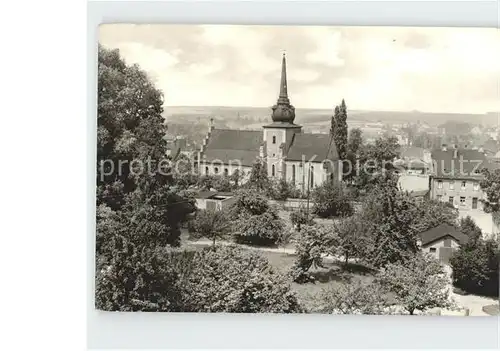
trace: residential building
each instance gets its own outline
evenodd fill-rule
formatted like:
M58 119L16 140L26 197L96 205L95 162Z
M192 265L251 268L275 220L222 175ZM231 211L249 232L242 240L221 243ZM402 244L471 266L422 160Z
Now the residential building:
M246 180L254 162L259 159L263 161L267 169L268 177L275 179L283 179L294 184L303 191L321 184L328 180L339 181L342 170L333 136L332 130L328 133L304 133L301 126L294 123L295 117L295 107L291 105L288 93L286 66L286 58L283 54L279 97L276 104L272 108L271 123L263 126L262 130L248 130L216 129L212 121L208 133L198 154L198 165L200 174L222 174L229 175L238 170L247 175Z
M482 200L484 200L486 195L479 185L483 177L481 173L481 168L489 166L485 155L477 150L452 148L448 148L444 145L441 150L434 150L432 153L433 167L432 165L431 188L430 198L438 200L446 201L453 205L460 210L482 210Z

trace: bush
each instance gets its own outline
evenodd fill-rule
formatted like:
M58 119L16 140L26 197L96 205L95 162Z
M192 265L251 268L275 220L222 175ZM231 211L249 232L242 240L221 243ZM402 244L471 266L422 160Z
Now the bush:
M234 237L237 243L247 244L261 246L274 246L282 236L284 228L284 223L279 217L276 210L273 208L269 208L269 210L260 215L242 214L235 223L234 230Z
M314 204L312 212L320 217L325 218L340 216L348 216L353 215L354 211L347 195L341 187L331 182L327 182L313 190L312 196Z
M290 213L290 219L292 223L297 229L299 231L301 230L301 226L304 225L313 225L314 221L311 214L303 207L299 207L299 209Z
M365 282L358 278L346 284L343 284L339 287L333 288L331 287L323 290L319 295L318 301L315 310L320 313L341 314L367 314L372 315L391 314L390 301L386 292L381 285L375 281L371 282Z
M285 276L274 270L267 260L259 254L245 251L236 247L224 247L220 246L213 248L206 248L196 253L192 261L191 270L188 275L184 275L181 280L184 288L184 312L202 312L285 313L300 312L300 308L295 295L292 291L289 282Z
M450 260L450 264L452 268L452 273L453 285L469 293L498 297L499 291L499 253L498 242L494 239L485 240L480 238L474 242L469 242L459 248L452 256Z

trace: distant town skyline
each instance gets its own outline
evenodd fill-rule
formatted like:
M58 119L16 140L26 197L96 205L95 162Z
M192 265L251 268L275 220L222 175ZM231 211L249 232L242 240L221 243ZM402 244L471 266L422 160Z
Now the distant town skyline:
M100 27L99 42L109 48L118 48L128 64L137 63L151 76L158 88L164 92L166 106L216 106L265 107L274 104L278 95L281 55L285 51L287 56L289 97L296 108L330 109L343 98L352 110L441 112L446 113L484 113L500 111L500 34L497 28L338 27L296 26L161 25L107 24Z

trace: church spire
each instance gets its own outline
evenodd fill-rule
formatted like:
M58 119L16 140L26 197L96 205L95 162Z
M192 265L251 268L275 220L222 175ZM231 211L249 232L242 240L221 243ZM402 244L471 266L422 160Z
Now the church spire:
M288 100L287 87L286 65L286 58L285 53L283 53L282 62L281 78L280 87L280 91L279 98L283 98Z
M290 103L288 96L287 86L286 63L286 58L285 53L283 53L281 74L280 87L279 98L278 96L277 104L272 107L273 112L272 114L272 118L274 122L278 122L289 123L293 124L295 117L295 109Z

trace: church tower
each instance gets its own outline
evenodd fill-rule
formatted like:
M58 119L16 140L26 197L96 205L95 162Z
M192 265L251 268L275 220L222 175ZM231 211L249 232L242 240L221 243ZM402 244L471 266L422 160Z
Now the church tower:
M263 138L266 149L268 176L277 179L286 178L285 169L285 159L293 138L294 134L301 132L302 128L301 126L294 124L295 114L295 108L291 104L288 96L286 68L286 58L283 52L279 96L276 104L272 108L272 123L263 127Z

